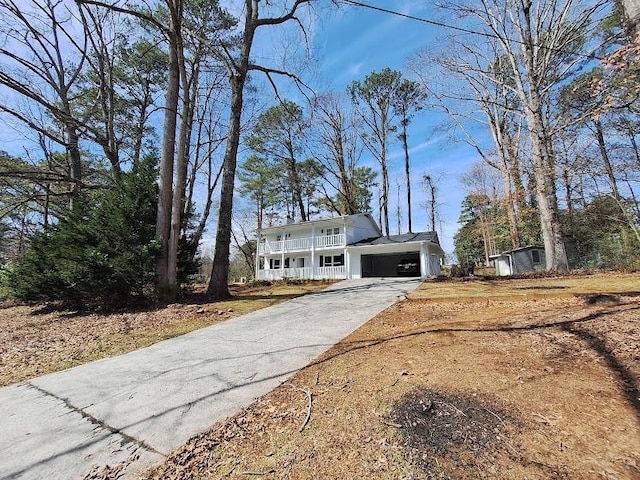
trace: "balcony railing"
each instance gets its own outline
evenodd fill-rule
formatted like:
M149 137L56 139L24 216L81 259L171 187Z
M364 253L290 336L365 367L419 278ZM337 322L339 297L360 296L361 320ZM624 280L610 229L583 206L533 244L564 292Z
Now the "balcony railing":
M315 237L315 244L317 248L322 248L338 246L344 246L345 242L345 234L338 234L336 235L328 235Z
M272 254L286 252L293 252L310 251L314 237L304 237L306 238L292 239L281 241L274 241L264 240L259 244L259 255ZM323 235L315 237L315 248L320 249L338 247L344 247L346 242L345 234L338 234L336 235Z
M286 278L305 279L346 279L346 266L336 266L334 267L327 267L311 268L313 267L295 268L271 269L258 270L258 280L278 280Z

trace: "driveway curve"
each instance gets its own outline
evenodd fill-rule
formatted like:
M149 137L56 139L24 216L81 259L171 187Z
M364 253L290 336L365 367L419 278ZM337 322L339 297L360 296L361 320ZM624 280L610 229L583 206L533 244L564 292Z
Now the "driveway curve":
M0 389L2 412L0 419L0 479L80 479L93 468L102 465L121 465L128 478L153 463L162 461L170 452L213 424L237 412L271 390L378 313L413 291L421 282L417 279L390 278L342 281L322 291L301 297L123 355L105 359Z

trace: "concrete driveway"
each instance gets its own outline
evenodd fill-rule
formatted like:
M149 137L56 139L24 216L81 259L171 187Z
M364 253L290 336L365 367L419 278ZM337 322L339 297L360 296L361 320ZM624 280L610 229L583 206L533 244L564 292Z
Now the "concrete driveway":
M311 294L124 355L102 360L0 389L0 479L80 479L96 465L126 464L127 476L164 459L171 451L216 422L235 413L272 389L368 320L416 288L420 283L418 279L393 278L342 281L321 292Z

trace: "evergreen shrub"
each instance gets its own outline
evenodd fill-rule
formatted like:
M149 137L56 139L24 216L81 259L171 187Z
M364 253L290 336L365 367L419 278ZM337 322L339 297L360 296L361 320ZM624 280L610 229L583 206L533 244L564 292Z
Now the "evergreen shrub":
M123 172L112 188L106 189L77 200L73 209L67 216L34 237L28 251L7 270L8 282L14 296L25 301L53 301L78 308L89 306L105 306L112 307L152 300L154 293L155 261L160 249L155 240L156 198L157 194L156 177L156 158L148 157L133 165L129 172Z

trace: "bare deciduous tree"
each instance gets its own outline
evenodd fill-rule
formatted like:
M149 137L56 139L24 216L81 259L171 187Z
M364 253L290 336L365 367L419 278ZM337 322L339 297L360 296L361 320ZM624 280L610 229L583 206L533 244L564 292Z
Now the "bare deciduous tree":
M556 177L556 157L553 145L553 137L558 126L553 123L554 96L565 81L577 72L590 53L584 40L585 35L598 19L598 14L606 7L606 2L535 0L508 1L502 0L479 0L472 2L454 1L445 2L445 8L474 23L474 27L482 31L475 46L489 44L495 55L485 56L485 61L478 72L493 82L497 82L489 75L491 66L495 60L500 60L502 68L510 80L506 86L516 97L528 130L541 226L545 247L547 268L553 270L568 270L568 265L558 210L555 181ZM472 53L472 57L479 58L476 47L467 43L466 48Z
M252 62L251 55L256 33L261 28L280 25L293 21L302 27L302 22L297 16L302 7L313 2L315 0L295 0L291 2L284 1L265 4L266 16L261 16L261 8L259 0L244 0L244 16L240 22L239 45L220 44L218 57L224 64L229 75L231 100L230 105L228 132L224 157L218 221L212 273L207 292L208 297L215 300L227 298L231 295L228 288L229 261L232 225L233 197L235 184L238 149L240 142L240 131L244 102L245 86L249 72L253 71L265 73L271 81L274 74L295 77L288 72L263 66ZM269 14L278 11L283 13Z

